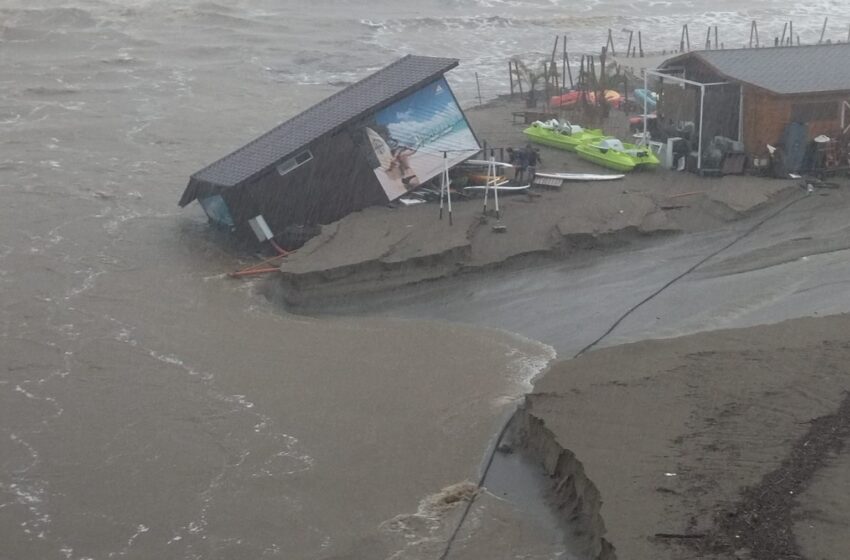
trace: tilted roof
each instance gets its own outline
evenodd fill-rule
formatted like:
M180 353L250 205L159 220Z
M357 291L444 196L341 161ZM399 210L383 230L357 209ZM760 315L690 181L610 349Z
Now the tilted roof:
M800 46L696 51L683 54L667 60L661 65L662 69L682 62L685 58L693 57L704 62L728 79L746 83L779 94L823 93L850 90L850 43Z
M382 69L334 94L233 152L192 175L189 184L180 201L182 207L196 198L199 185L203 184L224 187L238 186L269 168L320 137L333 131L371 109L376 109L393 101L402 94L433 79L457 66L459 60L453 59L407 55Z

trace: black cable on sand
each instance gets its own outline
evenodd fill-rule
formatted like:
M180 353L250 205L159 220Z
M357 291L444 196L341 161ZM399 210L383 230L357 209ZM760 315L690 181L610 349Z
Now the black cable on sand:
M705 257L682 273L669 281L663 285L658 289L629 309L621 316L599 337L576 353L574 357L575 359L594 347L608 336L630 315L635 311L659 295L671 286L722 252L730 248L756 231L764 224L797 203L808 198L804 196L792 200L784 205L775 212L767 216L752 226L742 234L727 244Z
M659 295L671 286L722 252L730 248L756 231L767 222L807 197L801 196L790 201L752 226L743 233L722 247L702 259L682 273L670 280L648 296L630 308L622 315L599 337L576 353L573 358L577 358L597 345L608 336L632 313ZM467 502L459 520L448 540L439 560L446 560L454 543L470 511L479 492L475 492ZM499 446L514 416L511 416L502 427L490 452L487 461L477 484L477 491L482 488Z

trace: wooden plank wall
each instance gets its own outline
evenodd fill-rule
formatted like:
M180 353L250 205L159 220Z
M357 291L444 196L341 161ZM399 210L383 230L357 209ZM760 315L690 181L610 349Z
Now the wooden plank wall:
M837 118L833 120L817 121L807 123L809 140L821 134L833 135L841 131L841 102L850 99L850 92L816 96L810 95L778 96L751 86L744 86L744 140L747 152L753 155L766 154L766 144L776 145L780 142L786 126L791 121L792 107L795 103L811 103L828 102L835 103L838 108Z

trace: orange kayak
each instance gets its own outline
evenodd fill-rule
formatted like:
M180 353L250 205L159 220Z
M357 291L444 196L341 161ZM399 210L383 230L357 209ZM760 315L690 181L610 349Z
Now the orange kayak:
M573 107L580 103L582 103L586 92L580 91L571 91L559 96L553 96L550 100L550 106L555 107ZM619 107L623 100L622 96L619 92L612 90L605 90L605 98L608 103L615 107ZM586 94L588 103L596 103L596 92L590 92Z

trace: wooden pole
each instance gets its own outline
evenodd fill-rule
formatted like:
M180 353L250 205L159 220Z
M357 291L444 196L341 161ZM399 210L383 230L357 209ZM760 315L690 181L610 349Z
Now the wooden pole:
M793 28L793 21L789 21L789 45L793 46L793 39L794 35Z
M568 59L568 53L566 47L566 41L567 37L564 34L563 47L563 52L564 62L569 77L570 83L570 87L573 88L575 87L574 84L570 66Z
M825 17L820 38L818 42L819 44L823 43L825 33L828 21L828 17Z
M639 29L638 34L638 38L639 54L642 59L644 56L644 52L642 46L642 33Z
M714 48L716 49L720 48L719 39L719 32L718 27L719 26L715 25L714 30Z
M516 79L517 87L519 90L519 98L521 99L523 98L522 87L522 78L519 74L519 61L514 59L514 66L516 69Z
M567 73L566 72L566 36L563 37L562 46L562 87L560 93L558 94L563 95L566 88Z
M630 30L629 32L628 47L627 45L626 56L628 57L631 55L633 38L634 32Z
M612 30L609 27L608 32L608 39L606 43L606 48L610 47L610 51L612 54L612 56L616 56L614 45Z
M509 72L510 92L510 96L512 100L514 97L514 90L513 69L513 64L511 60L509 60Z
M475 72L476 86L477 84L478 100L479 106L482 105L482 98L480 88L479 77L477 72Z
M710 51L711 47L711 26L709 26L707 30L707 32L705 44L705 49Z
M787 21L784 25L780 41L779 42L780 45L784 46L786 41L785 39L788 25Z
M550 77L554 77L554 92L556 96L559 91L559 84L556 61L555 55L556 57L557 48L560 37L556 36L549 64L549 71Z

